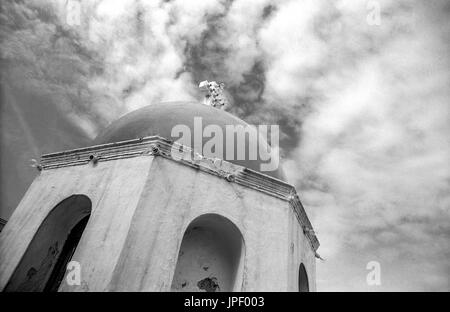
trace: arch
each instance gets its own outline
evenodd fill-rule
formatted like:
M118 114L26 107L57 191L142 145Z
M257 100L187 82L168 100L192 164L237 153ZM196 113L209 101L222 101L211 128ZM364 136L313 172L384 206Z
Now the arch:
M171 287L171 291L205 291L209 292L220 291L240 291L242 283L243 260L245 253L244 241L241 233L235 224L228 219L218 214L205 214L198 217L191 222L185 231L179 251L178 258Z
M5 291L57 291L64 275L67 263L69 262L77 246L89 218L92 205L90 199L84 195L72 195L59 203L49 212L39 227L18 265L12 275L5 288Z
M299 292L309 292L309 285L308 278L307 274L306 269L303 263L301 263L299 267L298 284L299 282Z

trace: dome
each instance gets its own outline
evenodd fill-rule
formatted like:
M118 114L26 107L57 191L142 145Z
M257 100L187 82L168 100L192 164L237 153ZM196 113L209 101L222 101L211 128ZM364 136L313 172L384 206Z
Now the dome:
M261 164L270 162L261 160L258 152L256 160L250 160L248 148L257 148L258 143L267 148L267 142L263 138L255 139L259 142L255 142L246 135L245 139L246 153L244 159L238 159L237 154L236 137L234 141L235 146L233 157L228 157L226 149L226 125L237 125L248 126L246 122L227 112L210 106L195 102L167 102L154 104L138 109L127 114L112 123L94 140L94 144L103 144L122 141L156 135L175 141L180 140L181 134L172 136L172 128L178 125L186 125L191 131L191 147L194 147L194 117L201 117L202 130L209 125L217 125L223 130L223 159L235 164L255 170L281 180L285 180L284 175L280 166L276 169L272 171L260 171ZM202 135L203 146L212 138ZM207 157L212 157L204 150L203 155Z

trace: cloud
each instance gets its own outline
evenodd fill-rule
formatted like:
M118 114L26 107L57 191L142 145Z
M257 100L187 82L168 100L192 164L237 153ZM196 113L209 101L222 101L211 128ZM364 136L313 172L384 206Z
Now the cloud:
M321 271L335 281L323 280L323 287L329 289L370 290L362 277L367 273L360 269L370 260L379 261L385 278L383 290L448 290L450 268L446 261L449 251L449 232L444 230L450 223L449 209L450 187L449 105L450 93L446 85L450 83L448 46L440 35L448 32L449 24L444 22L437 6L432 11L415 2L413 20L395 19L404 6L388 6L392 15L373 38L374 49L362 48L360 58L326 68L330 72L319 80L323 99L315 105L312 113L305 118L302 127L302 141L297 150L299 177L295 177L303 192L303 200L313 218L322 243L322 254L331 259L328 268L319 266L319 276ZM348 265L343 261L357 262L354 270L339 271L335 268ZM340 45L339 54L351 52L360 47ZM357 278L343 285L352 271ZM440 12L449 11L442 2ZM334 220L324 217L331 212ZM350 15L344 15L344 26ZM331 201L326 194L334 195ZM368 32L358 37L370 36Z
M298 1L242 0L104 1L80 2L80 25L68 23L71 13L68 1L41 1L6 1L1 12L2 120L2 215L9 215L33 177L24 162L40 153L87 145L103 127L127 112L160 101L198 99L201 95L197 88L198 82L207 79L225 82L233 105L230 111L251 123L279 124L282 132L280 141L290 182L295 184L322 243L319 253L328 260L317 264L318 290L448 290L450 270L446 260L449 255L450 158L449 135L450 66L448 38L450 34L449 7L447 0L423 4L419 1ZM378 288L366 286L366 263L373 260L381 262L382 286ZM374 3L380 5L380 26L368 25L367 16L372 12ZM12 180L20 188L16 190L4 182ZM13 157L16 153L24 156L18 160Z

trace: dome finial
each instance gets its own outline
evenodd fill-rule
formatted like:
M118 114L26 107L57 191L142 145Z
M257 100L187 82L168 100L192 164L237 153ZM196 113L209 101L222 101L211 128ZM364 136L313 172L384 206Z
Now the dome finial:
M229 103L224 92L225 84L222 82L218 83L215 81L210 81L207 80L200 82L199 87L205 93L205 97L203 103L217 108L224 109L227 104Z

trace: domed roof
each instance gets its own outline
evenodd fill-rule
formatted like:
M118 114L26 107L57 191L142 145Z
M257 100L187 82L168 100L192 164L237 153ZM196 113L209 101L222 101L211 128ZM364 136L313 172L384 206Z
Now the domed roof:
M191 143L190 147L194 147L194 138L196 134L194 131L194 117L201 117L202 130L209 125L217 125L223 130L223 159L235 164L249 168L263 173L281 180L285 180L284 175L280 165L276 170L270 171L260 171L261 164L270 162L261 160L258 151L256 160L248 160L249 148L257 148L258 142L253 142L246 134L245 139L245 146L246 150L244 159L238 159L236 143L238 139L234 139L234 157L227 157L226 144L226 125L238 125L247 126L247 123L231 114L222 110L210 106L195 102L166 102L149 105L131 112L125 115L112 123L94 140L94 144L102 144L122 141L156 135L175 141L179 140L182 134L176 133L172 137L172 129L178 125L186 125L191 131ZM210 136L201 135L203 146L212 138ZM260 137L257 141L267 148L267 143ZM204 149L203 155L207 157L211 157L207 151L209 149Z

